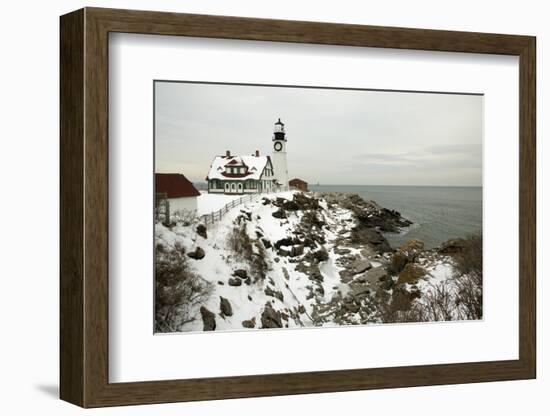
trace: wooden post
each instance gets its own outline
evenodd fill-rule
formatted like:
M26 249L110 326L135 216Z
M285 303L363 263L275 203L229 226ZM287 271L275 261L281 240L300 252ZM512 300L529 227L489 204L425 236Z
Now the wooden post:
M167 198L164 200L165 204L165 225L168 226L169 226L170 222L170 204L168 199Z

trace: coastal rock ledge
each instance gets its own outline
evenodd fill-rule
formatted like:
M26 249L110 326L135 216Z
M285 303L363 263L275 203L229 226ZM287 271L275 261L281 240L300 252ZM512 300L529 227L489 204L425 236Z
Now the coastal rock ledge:
M356 194L342 193L305 193L292 191L262 197L229 211L220 221L206 231L198 220L190 224L176 224L170 227L156 223L156 243L162 256L156 257L157 293L170 293L171 286L158 287L158 282L172 282L188 301L171 303L156 310L156 324L158 331L247 330L258 328L277 328L464 319L479 319L481 315L481 243L474 238L453 239L434 249L426 249L420 240L411 240L399 247L392 248L383 233L401 232L412 224L397 211L383 207ZM199 237L202 251L199 256L180 256L169 251L177 244L186 253L194 253ZM218 317L210 311L221 311ZM158 273L169 273L166 278ZM469 299L461 299L468 293Z

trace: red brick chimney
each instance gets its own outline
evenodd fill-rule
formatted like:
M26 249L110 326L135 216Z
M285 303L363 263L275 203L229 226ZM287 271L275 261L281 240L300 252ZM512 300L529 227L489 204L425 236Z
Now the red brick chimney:
M260 156L260 154L259 150L256 150L255 152L255 156L258 157Z
M230 151L228 150L226 150L226 157L230 157L231 155L230 156Z

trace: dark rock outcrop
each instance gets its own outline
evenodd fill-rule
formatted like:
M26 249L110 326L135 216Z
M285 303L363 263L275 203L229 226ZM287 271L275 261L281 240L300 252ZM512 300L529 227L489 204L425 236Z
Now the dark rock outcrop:
M197 248L192 252L187 253L187 256L193 259L198 260L202 259L205 257L205 253L203 249L199 247L195 247Z
M255 317L251 318L252 319L242 321L242 326L245 328L255 328L256 322L256 321Z
M280 312L275 310L268 301L265 306L263 311L261 317L262 328L282 328L282 324Z
M274 297L278 299L279 299L282 303L284 298L282 292L273 290L270 286L267 286L265 290L264 289L264 293L268 296Z
M248 274L247 270L243 269L238 269L233 272L233 276L239 277L239 278L243 279L243 280L248 278Z
M205 307L201 305L200 312L203 322L203 331L214 331L216 328L216 324L215 315Z
M229 278L228 282L229 286L235 286L233 287L241 286L242 284L242 280L238 278Z
M363 258L359 258L352 263L352 270L353 274L359 274L364 272L372 268L371 264L368 260Z
M312 253L313 258L318 262L320 262L327 261L329 258L329 253L323 248L320 249L313 252Z
M405 267L409 263L413 263L424 248L424 242L414 239L408 241L404 244L395 252L389 265L389 271L396 274L401 272Z
M225 297L220 296L220 311L223 316L229 317L233 315L232 307L228 299L224 298Z
M285 212L283 209L279 209L279 210L273 212L272 215L275 218L282 219L286 219L287 217Z
M328 201L326 202L339 204L343 207L352 211L359 222L362 226L379 230L385 232L398 232L400 228L406 227L412 224L412 222L402 217L398 211L389 209L382 207L375 202L365 200L357 194L341 193L329 193L322 196Z
M207 239L207 229L205 225L204 224L200 224L196 227L196 231L198 235L205 239Z
M409 284L413 284L417 283L419 279L423 278L426 274L426 271L420 266L416 264L412 263L407 263L404 268L399 274L399 277L397 281L397 285L408 283Z
M370 228L364 225L360 224L352 229L351 238L351 242L359 244L368 244L372 246L375 251L381 254L392 251L392 249L386 238L378 231L376 229Z

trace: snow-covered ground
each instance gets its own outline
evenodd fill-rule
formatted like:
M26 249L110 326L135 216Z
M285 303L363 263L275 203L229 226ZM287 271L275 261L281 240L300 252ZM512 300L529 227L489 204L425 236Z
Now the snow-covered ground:
M207 214L209 214L222 208L227 204L236 199L240 199L241 195L210 194L204 191L201 191L201 195L197 197L197 215L200 216Z
M266 281L250 285L230 286L227 281L233 277L233 272L238 269L248 269L249 265L239 260L236 255L227 248L227 239L234 227L236 218L244 211L254 212L252 220L247 226L248 235L255 238L255 231L260 230L274 242L287 236L289 232L299 221L299 215L293 216L284 221L276 221L271 215L275 208L270 205L263 205L260 199L252 202L244 203L232 209L220 221L208 227L208 239L201 238L190 226L176 226L171 230L161 224L157 224L155 230L157 241L171 247L177 242L183 245L188 253L200 246L206 254L203 260L189 260L197 274L212 284L214 291L204 306L211 311L220 311L220 295L229 300L233 310L232 317L216 316L216 330L243 330L242 321L255 319L257 328L261 326L261 312L268 301L276 310L285 311L290 315L290 311L296 309L302 305L307 309L303 319L307 319L307 311L311 312L312 300L306 299L310 291L305 288L312 282L305 275L294 271L295 265L289 263L288 258L280 258L271 250L267 250L267 259L270 269ZM203 329L203 324L197 307L195 313L197 319L181 328L182 331L194 331ZM292 199L293 191L274 194L269 194L268 198L278 198ZM283 294L283 300L265 294L266 287ZM311 325L311 322L296 322L289 318L287 327ZM222 200L217 195L206 195L206 199L213 203L209 207L216 207L215 202ZM286 281L284 268L293 278Z
M378 284L361 282L370 272L349 275L350 265L356 259L368 259L372 271L383 271L391 258L390 252L379 256L370 246L362 244L349 244L351 232L356 224L353 214L350 210L334 204L329 207L326 201L321 199L315 213L324 224L321 228L325 242L309 245L304 243L304 216L307 210L286 210L286 218L276 218L273 214L280 209L274 201L277 197L291 202L298 191L261 195L252 201L243 203L233 208L217 222L208 226L206 239L197 233L196 224L169 228L157 223L155 233L157 242L171 248L177 243L181 244L187 253L195 251L198 247L204 251L204 259L189 259L189 265L196 274L211 284L212 292L207 301L196 307L192 314L195 319L180 327L179 331L202 331L204 326L198 306L206 307L215 316L216 330L245 330L243 321L252 322L254 328L262 328L262 315L268 303L282 318L282 327L324 326L337 324L332 320L338 313L338 309L365 307L369 301L363 295L365 286ZM259 243L263 239L268 240L272 246L262 250L268 269L264 279L248 281L235 277L235 270L244 269L251 275L251 265L240 258L239 253L229 248L228 237L242 223L250 239ZM414 285L422 292L428 291L433 285L450 281L453 276L453 265L443 257L421 259L421 264L427 274ZM203 194L199 198L199 215L218 210L239 196ZM284 239L295 239L299 236L303 253L299 255L281 255L281 251L273 246ZM363 310L346 315L341 324L373 322L369 320L374 315L366 315ZM309 259L320 249L326 250L328 257L318 263L319 278L307 270L312 263ZM228 301L233 311L231 317L221 313L221 297ZM350 300L357 303L353 306L348 297L350 293L361 298ZM282 250L292 250L295 246L282 244ZM239 281L239 287L228 284L235 279ZM255 253L260 254L260 249L254 247ZM343 280L346 272L349 280Z

